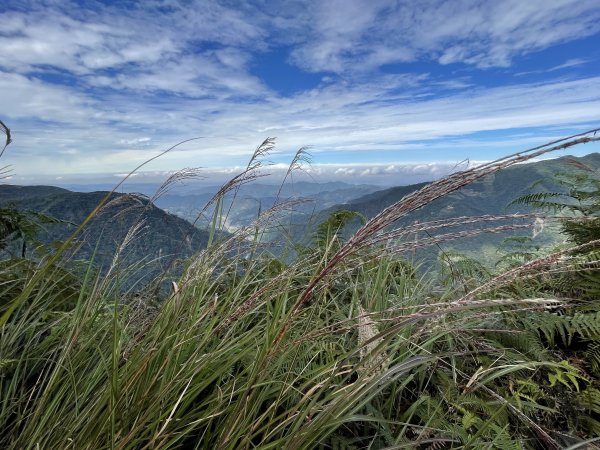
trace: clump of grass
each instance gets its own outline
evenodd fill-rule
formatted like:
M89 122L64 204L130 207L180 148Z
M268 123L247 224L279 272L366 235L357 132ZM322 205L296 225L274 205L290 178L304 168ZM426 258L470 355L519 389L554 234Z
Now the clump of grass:
M66 279L54 276L61 251L21 280L24 289L4 301L0 340L0 446L9 449L31 448L114 449L220 448L224 449L401 448L556 448L563 446L551 428L564 419L562 399L579 390L595 388L581 369L560 363L555 352L529 329L523 342L513 320L567 307L569 301L539 289L538 296L501 295L499 289L518 276L543 270L569 252L565 251L499 275L462 296L453 291L440 291L434 280L419 274L398 252L459 237L458 232L439 234L428 242L404 243L397 241L418 230L436 232L455 225L527 219L533 222L537 216L497 216L434 222L395 232L387 228L402 216L485 175L538 155L597 139L584 135L527 151L439 180L393 205L368 222L345 243L333 236L290 264L261 251L254 229L262 230L291 203L280 202L260 216L255 224L226 238L219 233L226 214L220 206L224 195L261 176L262 159L272 148L273 140L266 140L256 151L246 169L221 188L199 216L215 205L210 246L190 259L168 298L158 305L128 302L90 269L79 285L72 306L59 309ZM587 429L575 424L560 429L574 440L592 436L593 421ZM293 170L306 157L300 151L290 166ZM548 373L565 382L551 387ZM128 240L141 230L141 224L133 229Z

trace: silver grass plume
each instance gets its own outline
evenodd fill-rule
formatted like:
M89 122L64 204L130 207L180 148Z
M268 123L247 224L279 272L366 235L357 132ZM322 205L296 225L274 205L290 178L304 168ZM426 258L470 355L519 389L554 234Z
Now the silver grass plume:
M361 361L369 359L361 368L365 374L371 374L374 372L379 372L385 370L389 364L389 357L383 351L377 355L377 348L384 339L379 336L379 331L374 321L371 320L370 316L361 305L357 305L358 317L357 316L358 325L357 329L358 333L358 345L360 349L359 353Z

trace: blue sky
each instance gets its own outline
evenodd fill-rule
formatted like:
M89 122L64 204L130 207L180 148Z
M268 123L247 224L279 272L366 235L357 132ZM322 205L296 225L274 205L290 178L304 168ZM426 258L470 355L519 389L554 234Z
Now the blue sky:
M267 137L277 137L277 149L269 159L282 167L300 146L311 146L315 176L370 182L385 175L391 184L402 184L403 175L420 171L430 177L441 175L460 160L485 161L560 137L600 125L600 2L596 0L453 0L187 1L3 1L0 5L0 119L13 129L14 141L1 163L12 165L14 182L79 174L122 173L180 140L202 136L147 167L155 172L202 166L208 171L227 173L244 164L258 143ZM577 150L578 154L600 150L592 145Z

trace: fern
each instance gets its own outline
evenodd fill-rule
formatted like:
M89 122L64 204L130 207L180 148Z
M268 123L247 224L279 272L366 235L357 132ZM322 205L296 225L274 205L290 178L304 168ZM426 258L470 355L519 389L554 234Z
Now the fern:
M591 343L588 347L584 353L591 370L596 377L600 377L600 342L596 341Z
M441 280L441 284L445 286L451 286L455 285L466 291L472 289L483 281L488 281L491 277L491 272L485 265L475 259L461 253L449 251L442 251L438 257L440 270L439 275Z
M553 346L557 344L557 336L563 345L567 345L571 342L572 336L570 319L567 317L552 313L542 312L543 313L533 314L530 316L531 320L530 325L537 328L537 329L550 345Z
M576 395L579 403L585 410L585 414L580 414L577 418L581 428L587 432L589 436L600 436L600 389L589 387L588 388Z
M566 361L561 361L558 366L554 368L552 372L547 375L550 383L550 387L556 386L556 383L560 383L570 390L574 389L578 392L580 392L580 381L586 382L588 380L581 375L579 369L573 366Z
M538 192L536 193L526 194L512 201L508 206L519 205L526 205L533 208L549 210L555 212L562 211L571 207L568 203L556 201L549 201L549 199L559 199L568 200L569 198L568 194L557 192Z
M578 332L584 339L600 341L600 311L593 313L576 313L570 322L572 332Z
M493 433L493 439L489 442L489 446L486 448L491 448L501 450L522 450L524 447L523 443L519 439L515 439L512 435L507 425L503 427L494 424L490 426ZM478 445L477 448L485 448L484 446Z

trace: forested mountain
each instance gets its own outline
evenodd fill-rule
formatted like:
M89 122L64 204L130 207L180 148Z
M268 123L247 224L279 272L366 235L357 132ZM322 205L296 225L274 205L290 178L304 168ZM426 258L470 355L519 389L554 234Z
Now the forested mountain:
M142 263L144 272L153 273L168 265L173 258L183 258L205 247L208 241L208 232L193 227L190 223L159 208L143 197L126 194L114 193L97 215L85 229L78 241L79 247L73 256L77 259L87 260L93 257L95 265L106 268L113 261L113 257L134 227L139 226L135 236L123 250L121 263L128 268L134 263ZM109 192L101 191L87 193L73 192L65 189L49 186L28 186L0 185L0 207L13 207L21 212L41 213L61 221L61 223L40 223L40 230L36 237L40 241L47 244L54 241L67 239Z
M553 177L559 173L569 173L577 170L578 165L583 164L592 169L600 169L600 153L593 153L580 158L570 156L513 166L485 177L457 191L434 201L422 208L409 214L398 221L395 226L399 227L416 222L430 221L465 216L494 215L530 212L530 208L525 205L509 205L519 197L533 192L560 191ZM314 216L310 221L296 220L293 235L300 239L309 240L317 225L327 219L332 212L342 210L354 211L369 220L387 207L397 202L405 196L423 187L428 183L421 183L412 185L394 187L374 192L347 202L324 209ZM483 245L498 245L507 234L480 236L475 239L468 239L457 241L452 244L461 250L479 249ZM344 230L344 235L350 235L359 228L361 222L355 218Z
M542 191L557 188L552 178L555 174L561 172L570 172L575 169L574 162L580 162L594 169L600 169L600 153L593 153L580 158L569 156L526 164L512 166L475 182L456 192L435 201L413 214L409 219L414 220L431 220L448 217L488 214L499 214L509 212L523 211L526 207L520 206L507 207L510 203L518 197L531 192L532 188L536 191ZM358 212L370 218L388 206L398 201L404 196L425 186L427 182L411 185L394 187L374 192L342 204L338 204L325 210L320 214L325 215L334 210L346 209Z

